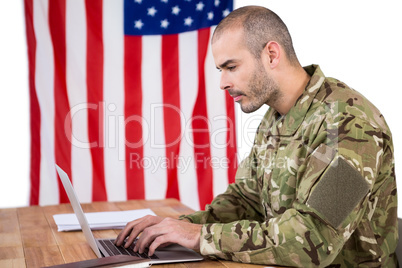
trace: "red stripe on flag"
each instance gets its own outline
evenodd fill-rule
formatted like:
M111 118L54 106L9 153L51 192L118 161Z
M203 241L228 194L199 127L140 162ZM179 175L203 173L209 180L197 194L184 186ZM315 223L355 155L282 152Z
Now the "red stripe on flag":
M124 36L124 75L125 97L125 127L126 147L125 146L126 163L127 199L145 199L145 191L144 172L142 167L142 163L144 154L142 132L143 134L142 123L142 74L141 70L142 60L142 38L137 36Z
M205 75L205 62L210 34L210 28L206 28L198 31L198 75L199 81L198 90L198 94L194 108L192 119L193 134L194 140L194 155L198 186L200 208L204 209L206 204L209 204L213 198L213 174L211 164L210 137L209 130L209 122L207 114L206 94Z
M72 181L71 164L71 130L63 128L66 120L68 125L71 125L71 119L69 115L70 107L67 93L66 78L66 4L65 0L61 0L59 1L49 1L49 26L51 38L53 44L54 66L54 79L55 121L55 156L56 162L69 176ZM58 181L60 196L60 203L64 203L69 202L66 194L59 180Z
M88 103L97 105L97 109L88 108L88 133L89 143L97 144L90 149L93 165L92 201L106 201L107 197L104 170L104 122L103 87L103 64L104 60L103 56L102 13L102 1L95 1L85 0L87 23L87 95Z
M237 162L236 137L235 111L233 98L229 95L228 91L225 91L226 106L227 118L227 147L228 169L228 183L235 183L235 175L237 170L238 164Z
M30 171L30 180L31 184L30 195L30 205L39 205L40 183L40 172L41 150L40 131L41 123L40 108L35 86L35 79L36 45L36 39L33 22L33 0L25 0L26 35L27 35L28 50L29 74L30 111L30 118L31 140L31 148Z
M178 176L178 168L180 149L181 130L180 109L180 94L179 71L179 50L178 35L164 35L162 38L162 67L163 91L163 101L164 105L163 110L166 148L167 165L167 185L166 198L173 198L180 199L179 193Z

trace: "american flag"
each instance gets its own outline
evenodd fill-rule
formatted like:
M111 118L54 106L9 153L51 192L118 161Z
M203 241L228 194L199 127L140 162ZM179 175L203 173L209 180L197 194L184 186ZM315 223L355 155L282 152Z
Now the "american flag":
M69 202L56 174L55 162L68 173L81 202L104 201L121 201L131 199L153 199L176 198L194 209L204 209L214 196L224 191L229 183L233 182L237 165L234 106L232 98L219 88L219 74L215 68L209 43L215 25L233 9L232 0L30 0L25 0L26 28L30 77L31 175L30 205L45 205Z

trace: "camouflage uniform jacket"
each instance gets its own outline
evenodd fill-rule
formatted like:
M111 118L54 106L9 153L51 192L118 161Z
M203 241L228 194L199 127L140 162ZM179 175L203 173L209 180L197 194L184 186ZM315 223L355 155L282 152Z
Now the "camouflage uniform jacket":
M397 267L395 251L398 237L397 220L397 196L391 133L382 115L367 99L338 80L325 77L317 64L304 68L311 76L311 80L303 93L289 112L283 118L271 107L264 117L257 131L251 154L239 165L235 183L230 185L224 194L218 195L206 209L184 217L192 222L203 224L200 241L200 250L202 254L239 262L304 267Z

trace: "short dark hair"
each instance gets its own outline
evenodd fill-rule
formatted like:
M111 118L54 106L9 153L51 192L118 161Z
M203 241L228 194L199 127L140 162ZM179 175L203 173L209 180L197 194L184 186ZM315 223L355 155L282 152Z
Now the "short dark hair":
M266 8L257 6L244 6L233 11L219 23L215 30L212 41L220 36L225 30L239 28L237 27L242 27L244 31L244 37L245 43L250 52L258 59L261 57L261 52L268 42L275 41L279 43L283 48L290 63L294 64L298 63L298 60L294 50L291 37L287 27L278 15L272 11Z

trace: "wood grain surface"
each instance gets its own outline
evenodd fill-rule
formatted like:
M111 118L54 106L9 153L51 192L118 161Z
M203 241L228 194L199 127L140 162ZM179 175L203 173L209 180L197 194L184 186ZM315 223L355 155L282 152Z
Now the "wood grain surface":
M68 213L74 213L70 204L62 204L51 206L37 206L14 208L0 209L0 267L42 267L80 261L97 258L95 254L87 243L83 234L81 231L66 232L58 232L53 217L54 214ZM134 200L123 202L98 202L82 204L84 212L114 211L150 208L159 216L176 218L181 215L191 213L194 211L174 199L167 199L165 200L154 200L150 201L138 200ZM214 260L207 258L199 263L197 262L153 265L153 267L164 268L182 267L183 268L233 267L246 268L262 267L264 266L244 264L227 261ZM116 237L120 230L100 230L98 231L93 231L95 238L107 238Z

